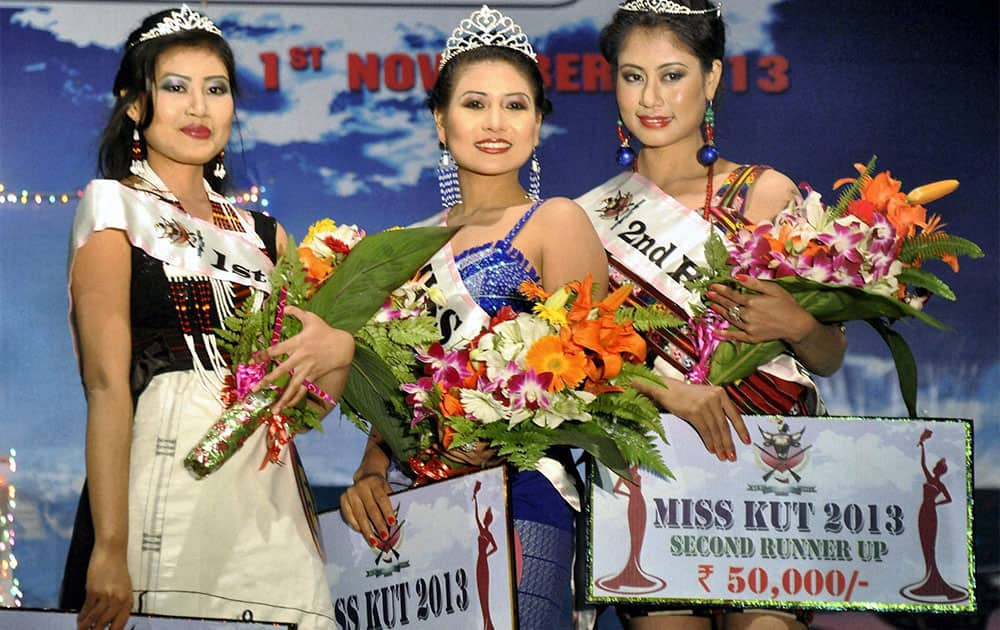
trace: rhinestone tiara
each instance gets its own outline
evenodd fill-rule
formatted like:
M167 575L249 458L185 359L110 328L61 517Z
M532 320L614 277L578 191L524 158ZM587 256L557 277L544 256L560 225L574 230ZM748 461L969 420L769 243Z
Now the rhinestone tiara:
M460 54L480 47L489 46L506 47L523 53L537 63L537 56L525 33L511 18L485 5L462 21L448 39L439 64L439 70L443 68L448 61Z
M721 3L717 3L717 7L709 9L696 10L672 0L627 0L620 4L618 9L637 12L649 12L667 15L697 15L714 14L721 17Z
M182 4L181 9L173 11L152 28L140 35L136 43L142 42L159 37L189 30L201 30L222 36L221 30L207 17L189 8L186 4Z

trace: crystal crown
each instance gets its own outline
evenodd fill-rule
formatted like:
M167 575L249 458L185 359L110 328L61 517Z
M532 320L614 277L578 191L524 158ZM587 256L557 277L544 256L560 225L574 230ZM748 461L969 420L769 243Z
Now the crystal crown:
M439 71L450 60L461 53L484 46L495 46L511 48L524 54L537 63L537 58L533 48L523 30L509 17L496 10L489 8L486 4L462 21L448 39L439 64Z
M667 15L697 15L714 14L721 17L721 2L715 8L696 10L672 0L627 0L620 4L618 8L622 10L641 12L649 12Z
M151 29L141 34L136 43L163 36L189 30L202 30L222 36L220 29L207 17L191 9L184 3L179 10L174 10Z

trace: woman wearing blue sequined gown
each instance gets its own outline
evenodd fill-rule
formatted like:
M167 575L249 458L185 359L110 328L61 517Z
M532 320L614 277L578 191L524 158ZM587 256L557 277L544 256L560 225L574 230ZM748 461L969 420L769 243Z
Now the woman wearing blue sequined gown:
M504 18L484 7L457 29L442 57L441 73L427 100L435 118L439 140L445 152L442 165L458 164L453 180L445 168L442 191L447 209L441 218L447 225L460 228L445 250L446 258L455 265L467 291L490 316L504 306L525 310L517 288L525 279L537 282L550 291L591 273L600 298L607 290L607 263L600 241L580 207L564 197L538 201L538 177L531 177L530 196L519 183L519 170L531 159L538 144L542 118L551 108L544 95L541 76L526 38L505 39L489 46L490 33L471 42L468 31ZM571 579L574 509L578 497L568 453L552 452L548 456L562 464L546 471L511 472L511 484L518 583L518 615L521 628L566 628L572 625ZM389 461L377 435L371 439L354 478L355 484L341 497L342 514L347 522L371 541L391 523L390 488L386 480ZM479 449L469 454L454 454L469 464L486 466L494 463L489 452Z

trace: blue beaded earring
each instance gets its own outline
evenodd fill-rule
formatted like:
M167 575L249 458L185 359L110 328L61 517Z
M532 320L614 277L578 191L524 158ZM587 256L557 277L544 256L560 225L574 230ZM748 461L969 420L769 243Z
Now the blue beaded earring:
M705 143L698 151L696 157L698 162L704 166L709 166L715 163L719 157L719 152L714 143L714 130L715 114L712 105L712 101L709 99L704 116L704 133Z
M630 145L631 138L626 131L623 122L619 116L617 123L617 133L620 145L616 155L616 161L619 166L626 168L632 165L636 158L636 152Z
M529 183L529 187L528 196L534 201L539 201L541 198L540 193L541 171L541 167L536 148L533 152L530 162Z
M448 209L456 205L461 202L461 189L460 191L456 162L446 147L442 147L442 150L438 165L438 178L440 195L443 209Z

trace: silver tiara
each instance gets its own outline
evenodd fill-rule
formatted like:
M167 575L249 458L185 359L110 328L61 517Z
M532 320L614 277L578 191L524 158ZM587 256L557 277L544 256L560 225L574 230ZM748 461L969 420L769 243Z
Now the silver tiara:
M649 12L667 15L697 15L714 14L721 17L721 2L715 8L696 10L672 0L627 0L619 5L619 10L624 10L638 12Z
M506 47L523 53L537 63L537 58L533 48L523 30L509 17L496 10L490 8L484 4L481 8L462 21L448 39L439 64L439 71L450 60L461 53L481 47L488 46Z
M223 32L207 17L191 9L184 3L179 10L174 10L151 29L141 34L136 43L145 41L159 37L189 30L201 30L216 34L221 37Z

